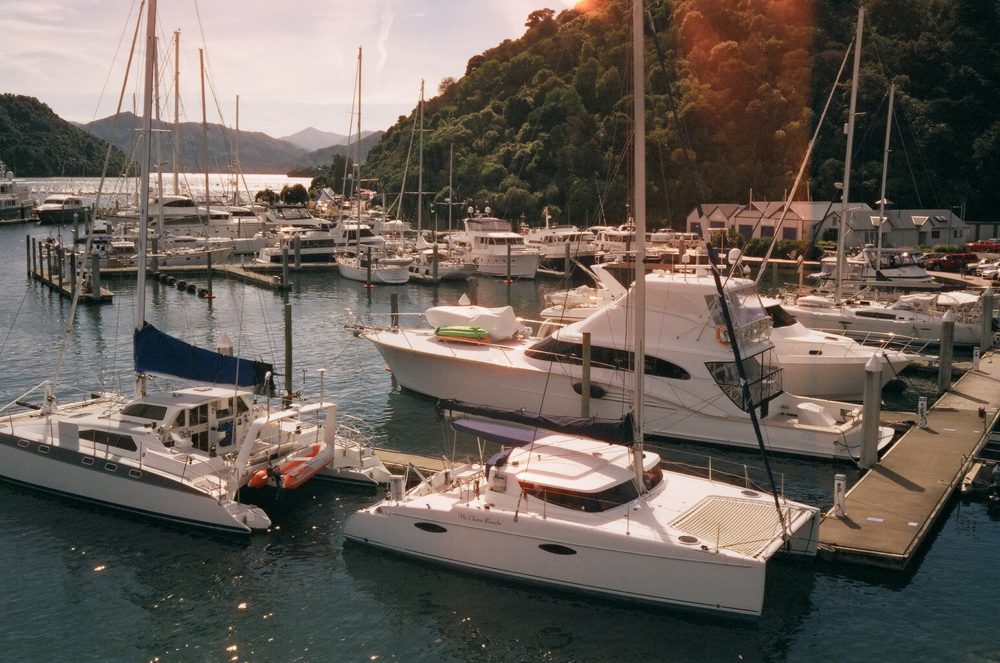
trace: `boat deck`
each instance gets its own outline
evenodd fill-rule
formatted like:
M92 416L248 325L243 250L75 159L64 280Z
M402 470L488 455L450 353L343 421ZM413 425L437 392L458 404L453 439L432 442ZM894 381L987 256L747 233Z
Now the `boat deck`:
M381 448L375 448L376 455L390 471L396 474L402 474L411 464L426 476L444 470L445 466L443 458L420 454L407 453Z
M969 370L936 402L928 408L926 428L913 427L903 435L877 465L865 474L846 494L844 516L838 517L833 508L826 514L820 529L819 555L827 559L904 570L913 559L970 467L986 438L985 432L997 416L1000 402L1000 355L990 351L981 359L979 371ZM980 408L985 408L985 416L979 416Z

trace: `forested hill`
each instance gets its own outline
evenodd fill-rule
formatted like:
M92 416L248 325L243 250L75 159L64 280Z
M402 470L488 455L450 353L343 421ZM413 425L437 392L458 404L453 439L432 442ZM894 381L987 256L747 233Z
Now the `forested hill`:
M442 81L437 95L424 105L424 189L442 219L449 178L449 150L453 148L455 200L481 207L489 203L499 215L539 223L545 205L558 221L580 224L624 220L630 177L631 73L630 0L586 0L571 11L538 10L527 17L525 34L472 58L462 79ZM659 60L651 35L646 35L648 198L651 224L680 226L694 203L781 199L790 188L855 31L857 3L838 0L646 0L665 59ZM1000 40L1000 4L975 0L869 0L866 5L850 199L872 203L879 198L889 81L897 84L887 195L897 206L946 208L966 204L968 219L987 218L1000 208L1000 189L993 182L1000 159ZM797 198L835 199L843 173L850 67L848 60ZM362 176L380 178L388 190L416 191L416 111L393 126L370 153ZM408 150L411 154L406 186L401 181ZM403 204L412 211L416 196L407 196ZM680 122L669 110L676 105Z
M46 177L55 176L80 177L101 175L107 147L106 143L59 117L46 105L31 97L9 94L0 94L0 158L20 177ZM124 155L113 148L108 172L120 173L125 163Z

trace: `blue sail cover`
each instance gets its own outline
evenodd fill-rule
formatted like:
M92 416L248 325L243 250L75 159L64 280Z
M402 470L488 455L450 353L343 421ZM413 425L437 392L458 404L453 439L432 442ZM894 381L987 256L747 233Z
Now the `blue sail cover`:
M163 333L147 322L142 329L134 333L134 351L135 371L142 373L172 376L212 384L233 385L244 388L252 388L258 394L273 394L274 386L267 374L273 370L271 364L222 354L197 347Z

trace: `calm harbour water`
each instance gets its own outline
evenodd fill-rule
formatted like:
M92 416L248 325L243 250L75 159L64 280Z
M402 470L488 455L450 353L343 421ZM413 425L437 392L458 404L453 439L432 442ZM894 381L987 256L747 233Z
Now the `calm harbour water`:
M780 562L770 567L765 612L760 621L747 623L601 601L459 573L344 544L341 525L352 512L377 497L314 484L265 504L276 525L270 532L233 540L109 512L0 483L0 564L6 570L0 586L0 661L101 661L688 661L1000 661L995 622L999 576L1000 523L991 519L982 503L954 504L913 570L904 575L819 563ZM354 319L385 321L391 293L399 293L402 311L418 312L435 303L435 290L415 285L366 289L332 274L297 275L291 293L294 351L293 387L318 397L320 367L326 367L325 388L346 412L368 421L381 446L440 455L452 442L429 400L394 388L375 349L343 328ZM0 226L0 360L5 368L0 401L7 403L55 373L70 304L25 278L25 237L48 235L48 227ZM210 348L225 331L244 354L283 364L282 297L274 293L216 278L216 299L209 302L157 283L147 285L147 318L161 329ZM86 389L131 384L131 336L135 280L114 280L115 303L81 309L68 340L59 381ZM792 496L826 508L831 503L833 473L845 472L853 482L858 473L848 466L778 457L774 462ZM533 283L478 282L480 304L512 303L519 315L535 317L542 292L565 287L553 278ZM452 285L436 291L437 303L454 303L466 288ZM753 454L714 451L715 456L758 465Z

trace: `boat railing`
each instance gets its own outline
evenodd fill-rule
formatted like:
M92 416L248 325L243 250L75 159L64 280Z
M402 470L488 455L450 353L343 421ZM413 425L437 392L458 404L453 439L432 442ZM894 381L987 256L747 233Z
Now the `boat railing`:
M661 466L666 469L685 474L761 492L772 492L765 468L704 455L672 449L668 451L661 448L659 452L661 457ZM778 495L784 497L784 473L775 474Z
M139 461L138 470L153 470L176 477L182 482L194 486L220 501L227 496L227 485L236 479L235 467L231 459L226 458L227 476L222 478L217 462L210 457L203 456L193 449L164 449L157 445L148 447L140 442L138 455ZM212 481L211 477L218 477L218 481Z
M367 333L375 334L385 332L392 333L398 331L400 327L360 323L362 322L348 323L344 327L356 336L361 336ZM515 365L508 355L510 347L502 341L520 340L526 338L519 333L510 339L503 339L499 342L485 342L477 341L476 346L480 348L495 348L502 351L504 357L511 366ZM406 331L413 332L422 332L423 337L434 334L434 329L429 328L425 329L407 328ZM459 355L454 351L463 345L457 341L452 347L443 342L442 347L450 347L454 357ZM388 315L400 316L424 316L419 313L399 313ZM410 350L415 349L409 336L403 336Z
M338 442L349 448L374 448L376 436L374 430L368 422L361 418L353 415L338 413L337 431Z
M737 338L742 346L750 343L764 341L769 338L773 322L769 316L764 315L746 324L735 326L734 330Z
M863 345L870 347L875 347L885 350L896 350L914 354L932 354L929 349L933 342L929 340L922 340L916 337L886 332L850 330L827 328L818 328L814 331L836 335L845 335Z

